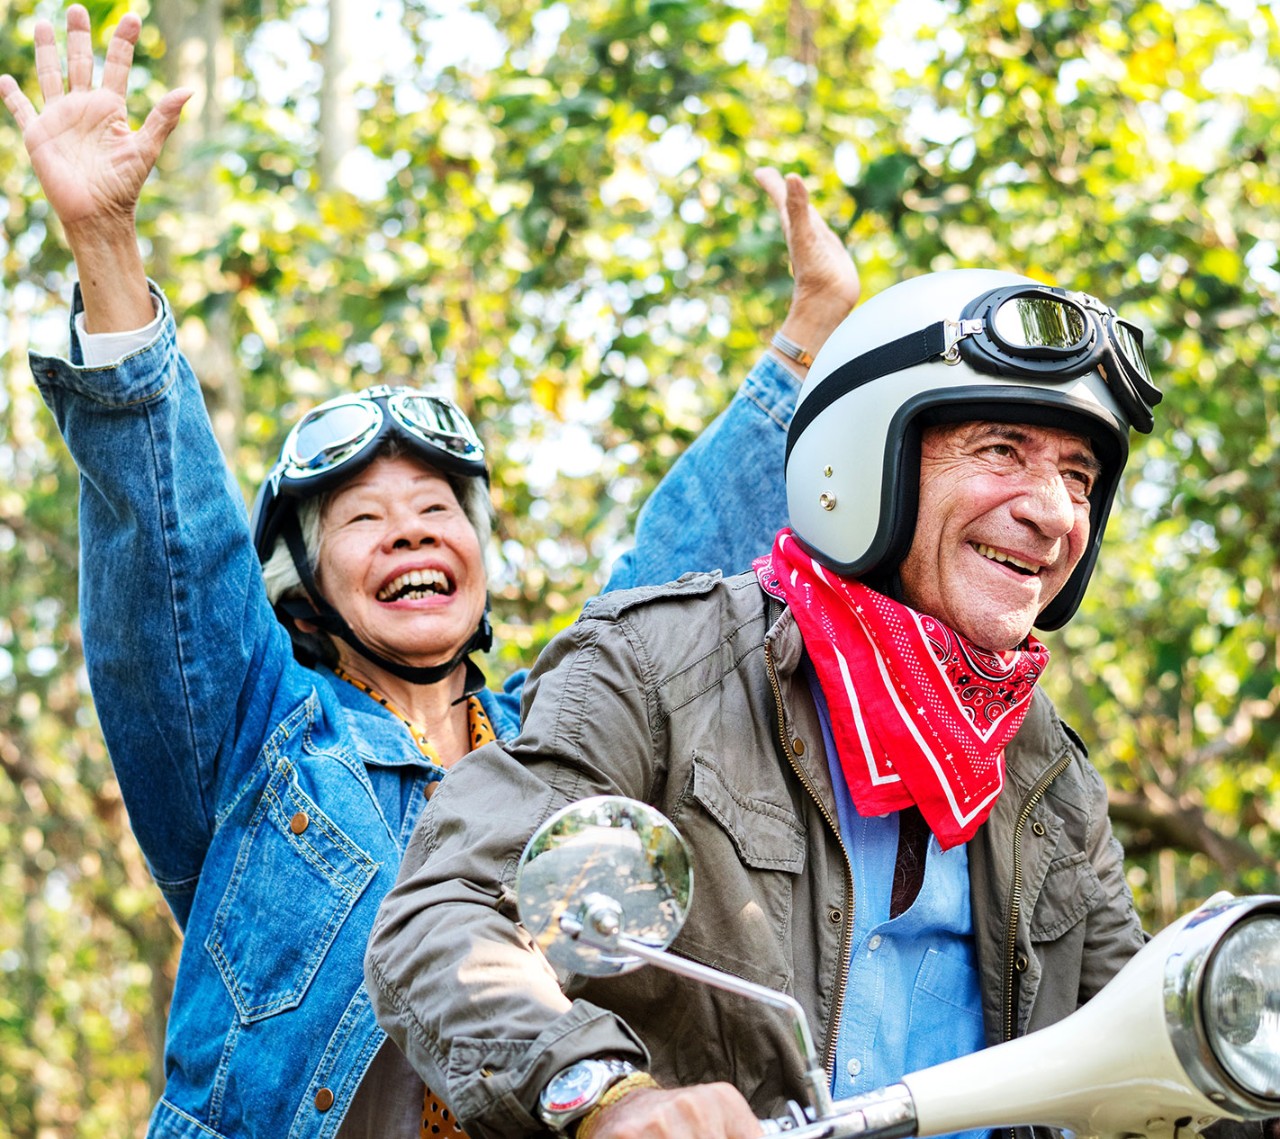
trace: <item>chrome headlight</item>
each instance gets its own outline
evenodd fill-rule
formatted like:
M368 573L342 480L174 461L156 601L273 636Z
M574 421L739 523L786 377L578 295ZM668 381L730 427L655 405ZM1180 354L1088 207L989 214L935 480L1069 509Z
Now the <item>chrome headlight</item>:
M1280 915L1264 914L1243 920L1228 931L1207 964L1202 1000L1204 1021L1210 1047L1229 1075L1252 1095L1280 1101Z
M1253 897L1206 905L1187 922L1167 958L1165 994L1166 1018L1174 1048L1183 1067L1206 1097L1227 1111L1250 1119L1280 1116L1280 897Z

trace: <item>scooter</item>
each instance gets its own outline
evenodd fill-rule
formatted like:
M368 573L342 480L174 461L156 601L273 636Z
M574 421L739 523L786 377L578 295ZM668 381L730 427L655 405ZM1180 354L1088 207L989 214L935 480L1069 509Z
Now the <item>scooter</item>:
M634 800L610 796L587 799L561 810L536 831L522 855L516 886L520 917L550 963L566 972L597 976L621 975L647 963L789 1012L806 1073L807 1104L791 1102L786 1116L762 1121L763 1132L795 1139L896 1139L972 1129L1040 1125L1071 1132L1080 1139L1174 1139L1221 1119L1258 1120L1280 1117L1280 896L1215 896L1156 935L1094 999L1057 1024L1011 1041L909 1075L875 1092L833 1101L804 1011L791 997L667 952L690 909L694 875L688 848L674 826L659 811Z

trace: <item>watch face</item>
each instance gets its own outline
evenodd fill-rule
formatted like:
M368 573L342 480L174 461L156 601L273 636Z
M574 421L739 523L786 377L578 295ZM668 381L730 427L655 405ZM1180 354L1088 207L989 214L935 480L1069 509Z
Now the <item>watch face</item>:
M543 1110L552 1113L569 1112L591 1101L608 1073L607 1067L599 1062L582 1061L572 1065L558 1073L545 1087L541 1099Z

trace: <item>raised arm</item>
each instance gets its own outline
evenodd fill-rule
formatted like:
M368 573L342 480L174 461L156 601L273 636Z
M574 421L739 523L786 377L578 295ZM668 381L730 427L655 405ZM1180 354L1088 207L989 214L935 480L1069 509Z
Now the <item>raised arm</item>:
M135 212L140 192L190 93L182 88L164 95L136 132L130 129L125 102L128 78L140 29L140 19L131 12L123 16L108 45L100 87L92 87L94 61L89 16L84 6L72 5L66 15L66 84L52 25L45 19L35 24L35 69L44 109L38 112L11 75L0 75L0 97L23 133L24 143L45 195L61 223L77 265L85 310L86 330L92 333L129 331L144 327L155 317L135 232Z
M783 459L786 432L807 367L772 347L753 368L730 404L681 457L644 506L637 522L635 546L615 564L606 590L658 583L691 571L721 570L729 574L747 569L753 558L766 551L787 517ZM857 302L861 289L856 268L846 248L811 203L801 177L765 167L755 177L778 209L791 260L796 289L780 334L808 353L815 354Z
M775 168L764 167L755 172L755 179L768 195L778 211L790 258L795 287L789 312L778 332L814 356L838 325L856 305L860 297L860 282L856 267L844 243L830 228L812 204L802 178L794 172L783 177ZM774 353L802 380L809 367L783 355L775 347Z
M42 188L62 223L80 272L87 332L127 334L157 326L117 360L85 363L85 341L74 337L71 359L31 354L33 376L80 471L80 620L94 701L136 837L180 924L185 924L226 794L255 761L273 718L272 699L292 661L287 635L272 616L247 528L243 499L214 437L198 383L177 347L175 326L163 300L148 290L133 226L139 192L188 95L180 90L164 97L136 133L129 128L123 104L139 21L126 15L111 39L101 85L94 90L90 29L86 11L77 5L68 11L67 86L63 79L51 25L37 24L35 55L44 108L38 114L10 76L0 79L0 94L21 128Z

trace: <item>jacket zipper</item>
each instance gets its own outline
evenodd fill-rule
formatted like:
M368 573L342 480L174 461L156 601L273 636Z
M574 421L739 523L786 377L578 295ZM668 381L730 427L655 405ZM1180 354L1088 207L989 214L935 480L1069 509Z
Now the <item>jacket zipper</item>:
M784 704L769 644L765 642L764 647L766 670L775 701L779 739L783 752L797 778L810 796L835 836L840 848L845 868L846 888L846 905L841 940L841 966L831 1020L824 1045L824 1056L828 1086L833 1081L836 1050L835 1045L850 968L850 957L854 912L856 901L852 868L839 833L839 829L795 757L785 730Z
M1070 764L1072 757L1069 749L1055 765L1043 774L1022 805L1013 833L1013 880L1008 909L1004 963L1005 967L1004 990L1005 1019L1003 1040L1008 1041L1014 1038L1016 930L1021 908L1023 883L1021 857L1021 837L1027 819L1050 785Z

